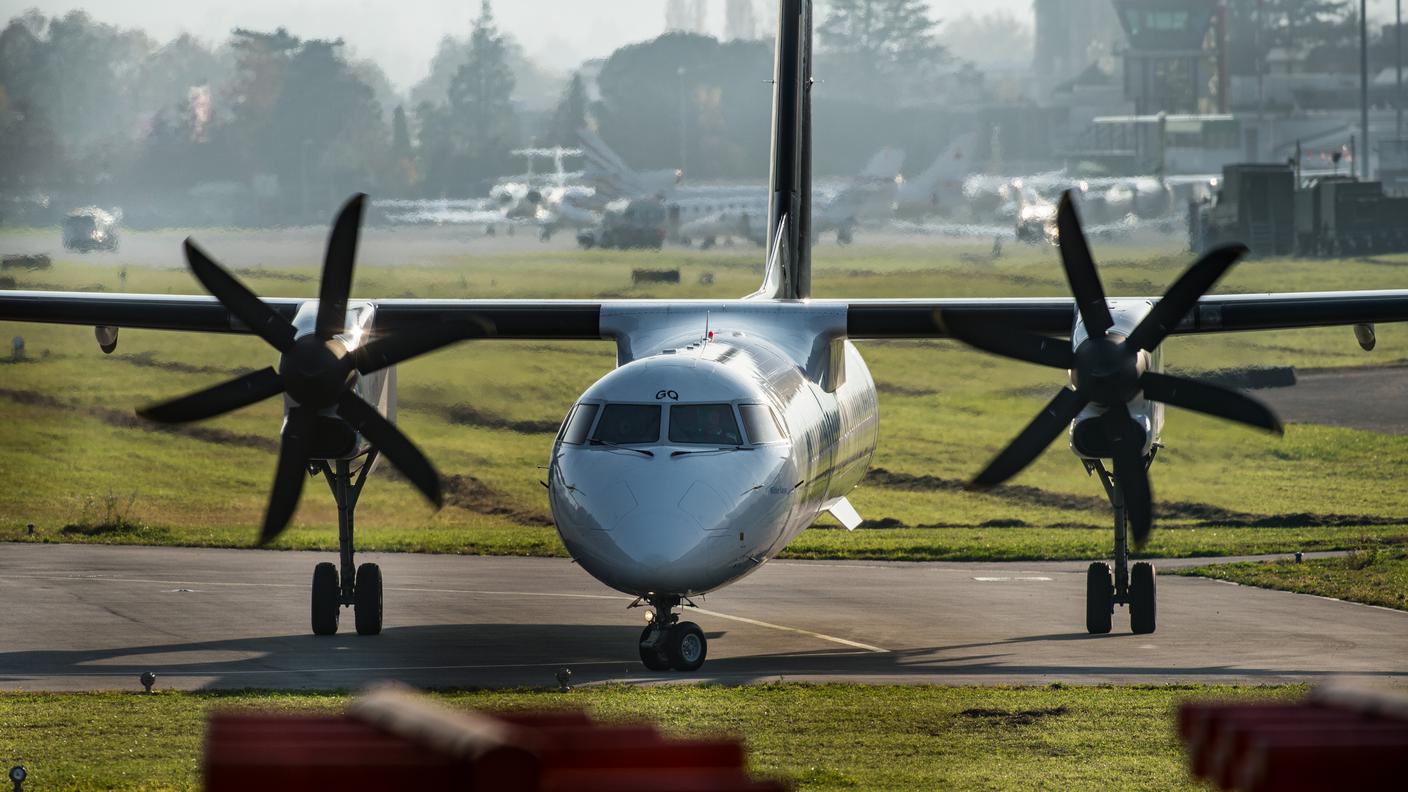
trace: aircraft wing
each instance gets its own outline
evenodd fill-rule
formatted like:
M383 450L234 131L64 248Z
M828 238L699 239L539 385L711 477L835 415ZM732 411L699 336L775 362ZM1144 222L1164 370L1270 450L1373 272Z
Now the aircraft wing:
M1408 290L1353 291L1214 295L1203 297L1173 333L1191 334L1351 325L1408 321ZM1069 298L966 298L927 300L846 300L848 337L855 339L905 339L950 337L944 326L944 316L960 314L990 323L1023 328L1030 331L1065 336L1072 331L1075 316L1074 301Z
M0 320L70 324L124 328L226 333L246 333L251 332L213 297L194 296L24 291L0 291ZM517 339L599 339L600 302L561 300L448 300L392 299L371 301L377 305L377 328L423 327L440 322L472 322L491 329L490 337ZM291 322L300 304L308 300L299 298L274 298L262 300Z
M487 337L507 339L600 339L602 309L708 306L746 313L772 302L739 300L711 301L624 300L620 301L534 300L374 299L378 329L426 327L435 323L470 322L491 328ZM796 310L846 311L847 337L858 339L946 338L943 316L955 314L1048 334L1069 335L1074 321L1074 302L1069 298L956 298L948 299L914 299L812 300L794 305ZM0 291L0 321L22 321L125 328L227 333L250 333L212 297L33 291ZM1408 290L1358 291L1213 295L1202 298L1174 333L1185 334L1331 326L1408 321ZM304 298L274 298L263 301L290 321Z

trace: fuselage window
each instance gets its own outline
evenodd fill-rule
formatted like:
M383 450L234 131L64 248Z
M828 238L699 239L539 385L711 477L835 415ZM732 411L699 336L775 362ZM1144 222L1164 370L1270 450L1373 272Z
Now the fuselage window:
M740 404L739 409L749 441L754 444L761 444L778 442L784 439L782 431L777 422L775 414L767 406L758 404Z
M563 434L562 442L569 444L579 444L584 443L599 408L598 404L582 403L575 407L572 413L567 420Z
M741 445L742 441L731 404L708 404L704 405L671 405L669 437L671 443L725 445Z
M592 440L615 444L634 444L655 443L660 440L661 408L655 405L607 404L602 411L602 416L595 431L592 436Z

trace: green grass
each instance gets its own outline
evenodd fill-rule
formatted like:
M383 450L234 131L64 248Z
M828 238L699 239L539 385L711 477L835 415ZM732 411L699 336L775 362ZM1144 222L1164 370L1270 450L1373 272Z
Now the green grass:
M89 328L0 323L0 340L23 334L30 359L0 366L0 540L27 539L25 524L37 524L36 540L239 546L253 541L272 477L280 404L274 399L185 431L160 431L133 418L136 406L202 388L274 360L255 338L124 330L116 355L100 355ZM948 342L871 342L860 345L881 390L882 438L873 475L850 498L875 530L806 532L788 551L794 557L937 559L1084 558L1108 553L1108 508L1097 484L1059 442L1013 482L1021 488L970 494L959 487L1025 424L1062 382L1060 374L975 353ZM359 543L368 550L421 550L455 553L562 554L539 482L556 425L574 399L614 364L610 343L482 342L461 345L400 367L400 423L452 482L448 508L434 513L403 480L379 473L358 505ZM1391 545L1408 534L1408 493L1395 478L1408 462L1408 438L1324 426L1292 425L1281 439L1172 410L1153 481L1162 512L1150 554L1183 556L1348 548L1361 536ZM359 296L520 297L736 297L757 287L760 255L753 247L656 253L477 252L455 243L428 249L409 239L413 254L373 247L358 267ZM1064 296L1067 288L1051 249L1016 247L996 263L985 259L986 245L819 247L814 288L818 296ZM1165 356L1171 367L1198 370L1250 365L1342 366L1397 362L1408 347L1408 328L1381 326L1378 352L1360 352L1348 327L1171 339ZM1256 260L1239 265L1221 291L1402 287L1408 259L1323 261ZM238 232L202 231L197 236L263 296L312 295L316 266L264 264L265 257L288 257L285 243ZM1111 294L1157 294L1187 265L1189 256L1146 247L1101 245L1103 274ZM118 290L118 266L100 257L81 261L59 257L50 271L16 273L21 288ZM335 545L335 510L320 488L311 486L279 547L329 548ZM173 251L155 265L127 264L126 291L201 293ZM681 267L681 285L633 289L629 271L642 265ZM131 503L116 516L94 506L110 498ZM134 233L123 251L154 244ZM317 262L317 241L309 239L309 261Z
M674 735L728 735L745 739L753 773L790 779L802 790L871 789L1195 789L1174 732L1174 713L1181 700L1213 697L1289 697L1305 692L1302 687L1102 687L988 688L777 684L745 687L684 686L583 688L567 695L544 691L456 692L435 695L453 706L488 710L580 707L609 722L652 720ZM334 711L346 702L343 694L270 693L164 693L155 694L0 694L0 757L25 763L34 789L109 790L196 789L205 714L214 708L251 708L284 712Z
M1293 560L1223 564L1167 571L1172 574L1206 577L1247 585L1316 595L1408 611L1408 553L1382 549L1371 544L1357 547L1344 557L1306 560L1297 565Z

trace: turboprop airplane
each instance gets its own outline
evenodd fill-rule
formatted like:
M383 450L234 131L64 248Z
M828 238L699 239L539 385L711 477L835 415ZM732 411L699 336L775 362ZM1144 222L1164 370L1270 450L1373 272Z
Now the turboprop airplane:
M279 352L278 364L197 393L139 411L152 421L196 421L280 395L285 411L272 494L260 537L265 543L285 529L310 473L326 477L338 507L340 562L318 564L312 577L311 620L315 634L336 632L342 607L353 607L358 634L376 634L382 626L382 576L375 564L355 565L353 511L374 462L383 455L435 505L441 502L440 476L395 424L395 364L467 339L612 339L619 363L571 405L548 458L548 501L564 547L588 574L650 607L637 649L647 668L696 671L708 654L704 632L676 613L696 596L719 589L761 568L825 511L851 529L862 522L846 495L861 481L878 441L877 390L855 340L957 338L982 349L1065 372L1050 404L972 481L975 488L989 488L1016 475L1051 443L1063 435L1086 468L1099 474L1114 507L1114 576L1105 561L1092 563L1087 574L1087 630L1108 633L1116 605L1128 605L1135 633L1155 629L1155 576L1151 564L1128 565L1128 540L1144 543L1153 525L1149 467L1161 446L1166 404L1273 431L1281 424L1265 405L1236 391L1162 372L1161 344L1169 335L1354 324L1363 345L1373 341L1369 324L1408 318L1408 290L1205 296L1245 249L1222 247L1197 260L1161 297L1107 297L1069 196L1058 207L1060 255L1074 298L811 299L811 1L780 0L773 105L766 275L759 290L739 300L539 300L349 299L363 198L351 199L333 225L317 299L260 299L188 239L185 252L194 275L215 297L22 291L0 292L0 319L95 326L101 348L113 350L121 327L259 335Z

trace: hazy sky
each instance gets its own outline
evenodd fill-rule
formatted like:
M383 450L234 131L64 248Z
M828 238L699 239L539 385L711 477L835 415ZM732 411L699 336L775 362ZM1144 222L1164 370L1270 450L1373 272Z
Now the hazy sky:
M375 58L398 87L406 88L424 75L438 40L447 33L466 34L480 4L472 0L127 0L0 0L0 8L5 20L32 6L51 16L84 6L98 19L128 27L142 27L162 41L186 31L211 41L222 40L234 26L268 30L281 24L302 37L343 38L359 56ZM622 43L648 39L663 31L664 0L497 0L494 5L500 24L522 42L532 56L555 68L568 68L587 58L608 54ZM1029 18L1032 0L928 0L939 18L1004 10ZM1371 16L1392 15L1394 0L1370 0ZM719 20L722 16L723 0L709 0ZM772 0L756 0L760 10L774 8Z

